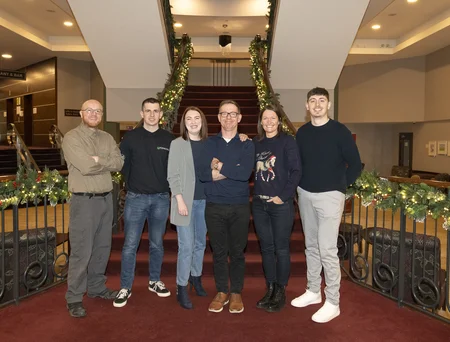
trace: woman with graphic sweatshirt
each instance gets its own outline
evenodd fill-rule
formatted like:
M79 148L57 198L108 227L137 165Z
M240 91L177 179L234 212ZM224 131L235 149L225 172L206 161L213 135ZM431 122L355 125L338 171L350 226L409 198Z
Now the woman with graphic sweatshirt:
M290 272L290 238L295 214L293 202L293 197L301 176L300 159L297 146L293 137L281 132L281 125L282 121L279 109L274 106L268 106L261 111L258 122L258 136L254 138L256 158L254 186L254 193L252 205L254 224L260 243L267 289L266 293L256 306L269 312L278 312L284 307L286 299L285 290Z

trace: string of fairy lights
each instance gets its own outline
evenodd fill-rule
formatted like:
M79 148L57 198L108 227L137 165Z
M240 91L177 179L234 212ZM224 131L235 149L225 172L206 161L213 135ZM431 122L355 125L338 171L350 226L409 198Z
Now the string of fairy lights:
M422 223L428 215L434 219L444 218L443 229L450 230L450 200L442 190L422 183L416 184L401 183L391 182L384 178L380 178L375 171L363 171L359 178L347 189L347 198L358 197L363 206L373 205L378 209L396 211L402 207L408 217Z

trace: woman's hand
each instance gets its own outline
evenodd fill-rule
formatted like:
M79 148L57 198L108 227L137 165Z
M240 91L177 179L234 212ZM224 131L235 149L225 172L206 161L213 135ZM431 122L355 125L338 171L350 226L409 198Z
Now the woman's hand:
M268 202L272 202L276 204L280 205L284 203L278 196L276 196L268 200L266 201Z
M181 194L177 195L176 194L176 198L178 207L178 211L179 215L184 216L188 216L188 210L183 198Z
M239 136L240 141L243 142L247 140L250 140L248 136L246 134L240 133Z

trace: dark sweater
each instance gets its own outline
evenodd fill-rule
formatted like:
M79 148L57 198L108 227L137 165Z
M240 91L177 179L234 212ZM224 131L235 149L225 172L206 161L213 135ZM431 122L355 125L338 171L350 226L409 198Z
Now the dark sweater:
M204 153L204 149L205 141L198 141L190 140L193 158L196 177L195 183L194 200L200 200L206 198L204 188L204 183L200 182L199 178L199 174L201 171L201 163L200 161Z
M216 136L210 137L205 144L205 152L202 160L200 176L200 180L205 183L205 192L207 202L222 204L247 204L249 201L249 180L254 164L254 146L253 142L249 140L241 142L238 134L227 143L222 137L221 132ZM212 181L211 162L214 157L220 160L223 164L220 173L228 178L218 181Z
M301 176L300 159L297 146L293 137L280 133L277 137L269 138L263 138L261 141L254 137L255 151L256 155L255 170L254 195L263 195L273 197L278 196L283 202L293 197Z
M120 145L120 149L125 158L122 174L124 175L127 190L140 194L151 194L169 192L169 185L167 179L167 172L169 148L174 136L166 130L160 129L152 133L148 131L144 128L140 127L126 133Z
M350 131L342 124L336 121L330 119L325 125L319 126L313 126L310 122L302 126L297 132L296 139L300 154L301 159L302 175L299 185L304 190L316 193L336 190L345 193L347 187L355 181L361 172L361 162L359 153L355 142Z

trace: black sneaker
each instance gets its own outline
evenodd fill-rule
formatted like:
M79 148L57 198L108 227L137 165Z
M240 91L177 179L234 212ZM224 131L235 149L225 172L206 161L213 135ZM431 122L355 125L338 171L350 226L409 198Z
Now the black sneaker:
M166 288L164 283L161 281L149 281L149 285L148 287L149 291L156 293L159 297L167 297L171 295L170 291Z
M75 303L69 303L67 304L67 308L71 317L77 318L81 318L86 316L87 314L82 304L82 302L77 302Z
M113 302L113 306L116 307L120 307L118 308L125 306L127 303L128 298L130 298L132 293L131 289L126 289L124 288L120 290L117 295Z

